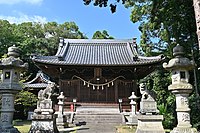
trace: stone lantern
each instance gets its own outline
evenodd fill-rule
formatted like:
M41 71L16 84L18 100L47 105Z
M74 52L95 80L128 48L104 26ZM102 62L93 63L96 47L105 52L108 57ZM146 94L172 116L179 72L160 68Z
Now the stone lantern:
M131 108L131 114L132 116L136 115L136 100L140 98L136 96L134 91L133 93L132 91L132 95L128 98L132 101L130 102Z
M66 116L65 117L63 110L64 112L64 103L65 95L64 97L63 92L61 92L59 96L56 98L59 100L58 104L59 108L57 113L58 115L58 117L56 119L56 123L58 130L61 129L65 129L63 128L68 127L68 125L67 121Z
M17 47L13 46L8 48L8 57L1 60L0 63L0 69L2 70L0 88L0 93L2 96L2 106L1 111L0 128L0 132L3 133L15 133L20 132L15 128L14 128L12 124L14 111L14 98L15 94L21 90L22 88L19 82L20 73L29 67L27 63L23 63L23 61L18 58L19 54L19 50Z
M131 96L128 98L132 101L130 102L131 108L131 113L129 117L130 117L130 121L125 124L132 125L137 125L138 121L137 122L136 109L136 101L140 98L136 96L135 93L136 92L132 92Z
M172 76L171 75L172 80L172 84L168 86L168 89L174 93L176 97L176 104L177 120L178 122L177 127L175 127L171 133L192 133L197 132L196 129L192 128L191 124L190 123L190 111L188 99L189 94L191 93L193 88L191 84L189 82L188 84L189 78L189 73L188 71L193 69L194 67L194 63L184 56L184 52L183 47L178 44L173 50L173 54L174 58L170 60L168 64L167 63L163 63L163 67L168 70L171 70Z

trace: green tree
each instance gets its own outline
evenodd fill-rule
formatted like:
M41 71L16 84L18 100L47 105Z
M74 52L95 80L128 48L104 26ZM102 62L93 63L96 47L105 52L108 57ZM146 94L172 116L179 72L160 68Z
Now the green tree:
M32 111L34 111L32 110L36 107L37 99L36 95L35 95L30 92L23 90L21 91L16 95L15 106L17 109L16 111L23 112L23 115L25 119L27 116L27 114L29 110ZM20 116L21 118L23 117L21 116Z
M0 57L7 53L7 48L11 46L15 43L15 36L13 32L16 25L14 25L10 24L7 20L0 20L0 50L1 48L0 53Z
M110 36L106 30L101 31L103 32L99 31L96 31L93 35L92 39L114 39L114 37Z

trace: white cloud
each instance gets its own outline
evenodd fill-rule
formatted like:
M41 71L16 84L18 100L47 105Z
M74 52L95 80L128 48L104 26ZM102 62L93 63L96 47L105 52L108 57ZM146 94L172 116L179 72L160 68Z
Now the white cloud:
M10 4L10 5L14 4L23 3L36 4L41 4L43 0L0 0L0 4Z
M6 16L0 15L0 19L7 20L11 23L16 23L17 24L25 22L34 22L47 23L47 18L40 16L35 15L33 16L29 16L25 14L20 13L19 16Z

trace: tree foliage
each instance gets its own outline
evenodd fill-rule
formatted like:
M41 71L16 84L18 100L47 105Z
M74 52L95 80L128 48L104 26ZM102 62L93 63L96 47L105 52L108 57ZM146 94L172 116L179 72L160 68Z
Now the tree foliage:
M53 55L56 53L58 46L60 36L61 37L73 39L78 38L78 39L83 38L87 38L79 29L79 27L73 22L66 22L62 24L59 24L55 22L49 22L44 24L38 23L29 22L18 24L10 24L8 21L4 20L0 20L0 49L1 47L0 55L1 57L5 54L7 53L7 48L15 44L16 45L21 49L21 53L20 55L22 59L26 62L29 62L29 64L32 64L29 59L31 54L46 55ZM29 73L34 73L37 68L33 65L29 65Z
M0 56L3 57L7 52L8 47L15 45L19 47L21 51L20 54L22 60L23 58L24 62L29 62L29 69L27 74L23 73L22 81L23 80L31 74L29 73L35 73L37 72L37 68L33 64L30 59L30 55L34 54L33 53L41 55L53 55L55 54L57 50L60 37L74 39L87 38L79 29L79 27L73 22L66 22L62 24L59 24L55 22L49 22L44 24L28 22L19 24L10 24L8 21L4 20L0 20ZM16 114L22 112L18 110L24 109L24 113L23 111L22 114L18 114L20 119L20 115L27 115L27 113L28 109L35 105L36 105L37 97L33 94L27 91L21 91L16 97L15 101L17 110Z
M106 30L101 31L103 32L99 31L96 31L93 35L92 39L114 39L114 37L110 36Z
M109 4L110 8L110 9L112 13L116 12L117 4L117 3L122 2L122 4L126 3L124 2L128 0L115 0L115 2L108 4L110 3L109 2L108 0L83 0L83 1L85 5L90 5L88 4L93 3L94 6L103 7L107 7L108 5Z
M33 111L33 110L36 106L37 99L36 95L35 95L30 92L23 90L21 91L16 95L15 106L17 112L19 112L20 115L24 115L22 116L16 116L18 113L15 113L15 119L16 118L21 118L22 120L23 116L25 119L27 116L28 111Z

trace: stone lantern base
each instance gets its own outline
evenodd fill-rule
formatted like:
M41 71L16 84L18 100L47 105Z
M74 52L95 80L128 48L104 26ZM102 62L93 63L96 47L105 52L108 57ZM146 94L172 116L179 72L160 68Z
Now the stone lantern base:
M11 127L0 127L0 133L20 133L17 128Z
M194 128L178 127L176 127L169 133L197 133L197 130Z
M136 133L165 133L164 129L162 125L163 116L161 115L138 115L138 124L137 128Z

